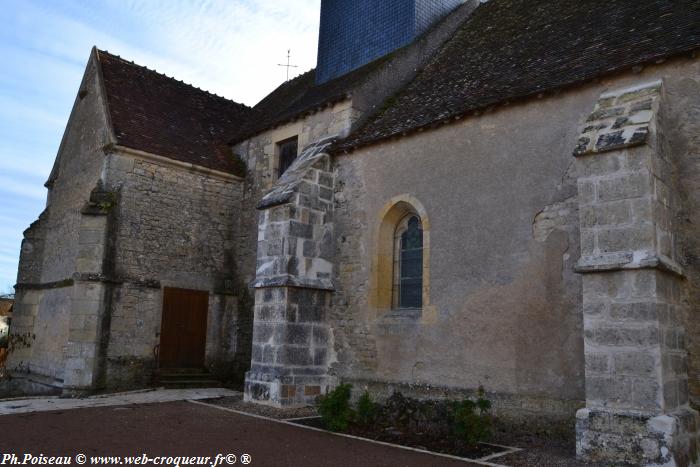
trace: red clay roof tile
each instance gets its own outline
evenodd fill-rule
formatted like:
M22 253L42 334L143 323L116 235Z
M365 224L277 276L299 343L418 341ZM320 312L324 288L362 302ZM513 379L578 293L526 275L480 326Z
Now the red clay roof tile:
M254 118L258 112L250 108L199 89L104 51L98 51L97 55L101 68L107 96L107 103L115 135L119 145L188 163L233 174L243 175L241 165L232 154L227 144L229 137L248 120Z

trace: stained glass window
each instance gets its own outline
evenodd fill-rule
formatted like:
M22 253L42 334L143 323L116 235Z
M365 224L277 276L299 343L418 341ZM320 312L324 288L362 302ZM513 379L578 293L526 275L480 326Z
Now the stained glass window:
M401 222L397 228L395 237L394 284L394 307L402 309L407 308L422 308L423 270L423 233L421 221L416 215L410 215Z

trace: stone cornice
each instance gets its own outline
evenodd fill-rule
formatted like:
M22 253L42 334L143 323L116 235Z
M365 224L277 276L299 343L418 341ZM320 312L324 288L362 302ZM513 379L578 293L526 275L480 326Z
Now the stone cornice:
M244 182L244 178L232 174L216 170L185 162L179 161L165 157L150 153L118 145L112 145L105 149L106 154L114 153L128 157L132 157L161 165L183 169L206 175L228 181Z
M251 288L289 287L314 289L319 290L334 290L334 289L331 279L312 279L284 274L285 275L270 276L268 277L258 278L251 284Z
M13 288L20 290L44 290L62 288L69 287L74 285L74 281L72 278L58 281L49 282L43 283L17 283Z
M580 274L637 269L659 269L676 275L681 277L685 277L684 271L680 265L671 259L654 253L638 252L616 252L592 256L582 256L575 267L575 271Z

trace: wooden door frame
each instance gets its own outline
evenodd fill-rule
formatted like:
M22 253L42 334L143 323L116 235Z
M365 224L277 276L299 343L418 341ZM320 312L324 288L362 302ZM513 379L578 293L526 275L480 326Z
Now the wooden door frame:
M209 314L209 301L210 291L198 289L189 289L178 287L163 287L161 294L162 299L161 304L161 317L159 341L158 364L159 368L173 368L194 366L183 360L178 364L173 365L171 361L163 365L163 337L166 333L166 305L168 305L167 298L169 292L180 293L185 293L190 295L203 297L205 305L203 308L203 337L201 345L196 351L201 352L201 364L197 362L196 366L204 366L206 362L206 354ZM178 345L180 344L176 338L172 343L168 341L167 345Z

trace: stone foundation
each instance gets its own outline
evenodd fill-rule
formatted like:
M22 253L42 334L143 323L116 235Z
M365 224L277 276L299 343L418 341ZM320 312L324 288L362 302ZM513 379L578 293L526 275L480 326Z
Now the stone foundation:
M574 437L574 428L572 422L576 413L586 403L581 400L565 400L542 396L486 391L486 398L492 402L491 412L498 418L499 423L511 430L531 433L540 432L560 434L569 437ZM383 401L391 397L396 391L411 399L431 401L457 401L467 399L475 399L478 395L478 388L447 387L436 384L413 384L405 382L386 381L365 379L342 378L342 383L350 383L353 387L353 398L359 398L366 390L376 401Z
M616 465L625 464L653 466L691 466L698 465L698 413L687 406L672 413L654 416L642 413L626 412L613 412L604 410L584 409L578 411L576 423L577 433L577 451L579 455L591 461L612 463Z
M245 392L245 401L254 402L277 407L299 407L311 405L315 405L319 396L326 393L336 384L333 378L323 375L282 375L271 373L264 373L251 370L246 373Z
M327 308L330 301L330 292L297 288L276 287L256 290L256 299L251 370L246 373L245 400L286 407L313 404L318 396L325 393L331 382L327 375L330 328L324 323Z
M30 373L17 373L11 374L10 378L0 379L0 399L33 396L56 396L62 394L62 382L42 376Z

